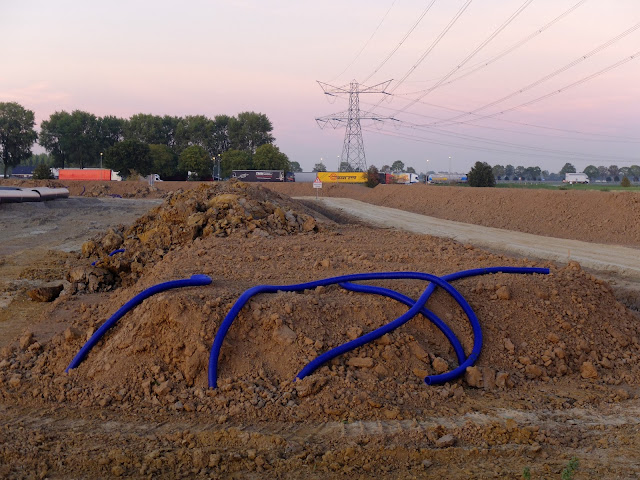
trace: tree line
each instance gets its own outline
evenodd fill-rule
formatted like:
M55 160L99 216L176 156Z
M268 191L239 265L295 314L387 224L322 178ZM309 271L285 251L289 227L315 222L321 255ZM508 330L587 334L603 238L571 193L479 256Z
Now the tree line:
M35 114L14 102L0 102L0 151L6 179L8 169L32 158L31 148L36 141L48 152L51 166L60 168L101 166L118 171L123 175L157 173L164 178L184 178L189 171L194 178L206 178L216 175L227 178L233 169L268 169L289 170L300 167L296 162L290 162L274 143L272 123L264 113L242 112L236 116L220 115L210 118L203 115L191 115L183 117L165 115L137 114L127 119L113 116L99 117L91 113L79 110L56 112L40 124L40 132L35 132Z
M552 173L539 167L530 167L507 165L494 165L491 169L496 180L507 180L540 181L544 179L555 181L563 180L566 173L577 173L576 168L570 163L566 163L558 173ZM631 180L636 181L640 181L640 166L634 165L627 167L619 167L615 165L606 166L599 166L589 165L582 171L589 177L591 181L598 180L619 182L625 176Z

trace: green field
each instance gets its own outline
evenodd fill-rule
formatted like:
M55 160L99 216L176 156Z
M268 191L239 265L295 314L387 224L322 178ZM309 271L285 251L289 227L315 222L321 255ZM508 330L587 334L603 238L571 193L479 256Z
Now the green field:
M567 190L597 190L606 192L607 191L621 191L640 192L640 185L636 184L629 187L623 187L618 183L573 184L573 185L558 183L537 183L520 182L516 183L497 183L495 188L509 188L532 189Z

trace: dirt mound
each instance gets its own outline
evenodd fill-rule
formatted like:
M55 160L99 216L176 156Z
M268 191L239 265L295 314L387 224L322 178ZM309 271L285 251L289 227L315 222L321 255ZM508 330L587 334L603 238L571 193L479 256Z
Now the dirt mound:
M198 238L235 236L264 237L302 233L314 233L318 229L315 219L308 215L296 212L287 206L288 200L268 190L238 182L228 182L215 185L202 184L194 190L185 192L181 190L169 193L164 204L155 208L135 222L132 226L109 230L104 236L85 243L82 247L83 257L93 260L93 266L79 267L69 273L68 280L79 290L93 292L108 289L120 284L131 285L140 277L143 271L161 259L171 250L179 249L193 242Z
M608 286L572 264L549 275L524 276L499 274L458 281L456 285L477 312L484 329L485 345L477 367L468 371L465 382L434 388L424 386L423 376L452 368L458 363L448 342L427 320L418 317L399 330L335 360L304 381L291 382L302 367L320 353L390 321L404 311L404 307L378 297L345 292L337 286L296 293L261 295L243 310L229 334L220 360L221 389L206 392L206 364L214 335L232 304L244 290L260 283L290 284L339 274L386 270L449 273L455 270L505 264L522 266L534 263L498 257L448 241L391 232L368 231L375 241L362 242L364 232L342 227L315 234L312 249L302 248L296 236L201 236L188 241L140 271L138 283L110 295L109 301L89 306L77 299L61 300L58 306L78 311L67 331L48 340L23 336L14 349L5 352L3 379L14 393L28 387L40 397L64 399L88 405L113 402L130 407L134 403L191 409L204 408L222 417L291 420L297 418L328 419L411 418L446 391L463 395L467 387L510 392L536 384L570 381L596 385L637 385L640 381L638 363L640 331L636 318L616 301ZM187 277L194 272L211 275L214 285L166 292L146 301L116 327L77 370L67 377L62 372L79 347L109 315L141 289L159 281ZM474 338L461 311L446 294L437 291L428 306L453 328L469 353ZM419 282L386 282L415 299L425 286ZM191 203L178 193L171 207ZM40 380L44 375L61 379L52 386ZM395 245L403 245L402 253L389 254Z
M611 432L601 438L597 428L549 421L563 412L571 419L584 411L613 411L619 402L634 402L640 382L640 325L636 315L617 302L609 286L572 263L566 267L497 255L449 240L358 226L323 223L313 227L302 206L268 190L238 182L170 194L165 203L126 228L105 233L84 248L87 260L99 257L96 269L114 276L115 291L63 296L54 301L42 327L25 332L0 353L0 399L2 404L55 411L75 410L95 435L88 450L86 439L72 432L72 441L38 437L22 424L33 421L28 411L6 428L12 440L0 450L1 474L19 476L23 464L46 474L99 476L114 475L245 475L270 470L274 476L324 478L358 472L364 476L383 471L401 477L405 474L468 478L473 464L479 477L490 471L502 477L520 474L525 457L540 464L554 463L559 473L557 454L605 440L615 447L615 455L635 456L634 433ZM390 271L416 271L443 275L460 270L493 266L548 266L551 275L487 275L453 282L479 316L485 342L478 363L461 379L439 386L425 386L423 376L448 370L457 365L456 355L446 338L427 320L420 316L378 340L335 359L301 381L292 381L298 372L317 355L384 324L407 310L390 299L345 291L340 286L321 287L299 293L281 292L257 296L244 308L229 331L221 352L218 389L207 389L207 361L214 336L235 301L245 290L260 284L285 285L350 273ZM73 356L102 323L134 295L160 282L192 276L205 273L213 279L212 285L167 291L149 298L120 320L77 369L63 373ZM474 342L470 326L458 305L442 291L436 291L427 306L452 328L468 355ZM425 288L424 281L376 281L416 299ZM109 249L124 246L125 252L106 258ZM635 467L614 467L625 476ZM496 460L510 468L495 470ZM79 425L69 418L71 432Z
M588 191L481 188L423 185L379 185L373 189L357 185L324 184L321 192L323 196L352 198L376 205L380 205L444 219L540 235L599 243L635 246L640 245L640 223L637 218L640 205L640 192ZM291 196L315 196L311 184L271 183L264 186Z

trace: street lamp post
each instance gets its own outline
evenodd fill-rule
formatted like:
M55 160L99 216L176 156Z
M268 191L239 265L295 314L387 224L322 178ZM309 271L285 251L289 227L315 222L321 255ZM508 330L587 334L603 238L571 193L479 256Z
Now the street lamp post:
M449 157L449 170L448 172L450 176L451 173L451 158L453 157L449 156L448 159Z
M100 152L100 167L102 170L103 166L103 152Z

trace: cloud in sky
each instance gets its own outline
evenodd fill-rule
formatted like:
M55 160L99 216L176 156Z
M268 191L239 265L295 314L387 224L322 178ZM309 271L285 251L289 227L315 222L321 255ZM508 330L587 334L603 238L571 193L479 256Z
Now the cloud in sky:
M100 116L113 115L128 117L139 112L174 115L204 114L210 117L250 110L265 113L273 122L277 146L308 170L322 158L336 159L341 153L344 130L320 130L313 118L345 110L349 101L345 95L330 104L315 80L343 85L354 79L372 84L392 78L396 82L417 66L395 93L400 94L428 88L455 68L522 4L495 0L473 2L419 66L417 62L465 2L438 0L411 34L404 38L425 8L425 2L380 0L342 2L242 1L226 2L196 1L177 2L136 0L103 2L25 0L0 7L0 26L6 39L0 76L0 101L16 101L35 111L39 122L55 111L81 109ZM602 141L592 134L586 147L579 135L509 124L505 120L589 133L633 137L637 136L640 62L634 60L586 83L539 102L481 122L495 130L467 125L446 127L449 133L476 135L475 141L391 126L376 130L363 122L367 162L380 166L399 159L419 170L429 157L431 169L446 169L449 155L457 159L456 168L465 172L477 159L493 164L538 165L556 172L567 160L582 168L594 160L581 158L582 153L602 155L602 164L628 165L637 157L637 143ZM570 14L511 53L471 75L435 90L405 112L399 111L411 94L382 104L376 112L415 124L451 117L454 113L427 103L469 112L515 91L569 63L640 22L640 1L618 0L612 3L586 1ZM453 76L489 60L576 4L578 0L536 0ZM640 43L640 29L573 68L486 112L490 113L535 99L587 76L634 53ZM543 151L550 148L573 152L571 159ZM361 108L370 109L379 99L362 97ZM492 142L508 141L524 148L499 146ZM395 46L396 52L378 69Z

